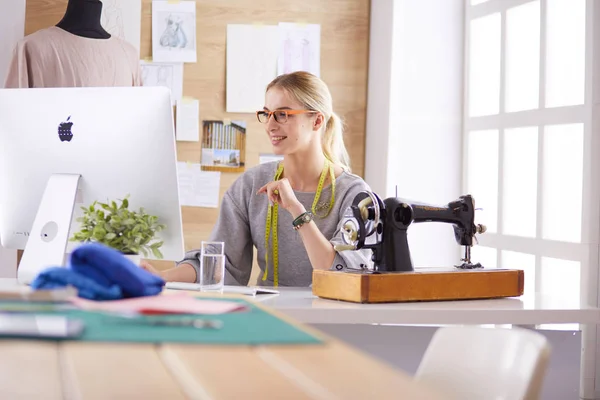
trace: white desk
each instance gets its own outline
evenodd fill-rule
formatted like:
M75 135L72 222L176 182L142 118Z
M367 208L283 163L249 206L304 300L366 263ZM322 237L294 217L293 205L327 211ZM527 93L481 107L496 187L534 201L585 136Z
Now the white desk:
M600 357L596 352L596 348L588 343L586 338L595 336L597 328L600 323L600 309L581 303L579 298L542 295L526 295L516 298L508 298L481 300L372 304L360 304L319 298L313 295L310 288L279 288L280 295L262 295L256 297L263 303L304 323L319 324L349 324L412 325L481 324L506 324L525 325L577 323L582 325L583 334L582 341L580 379L580 397L588 399L600 399L592 390L596 374L596 360ZM378 337L380 346L393 346L397 343L398 337L383 338Z
M278 288L281 294L271 294L259 295L254 298L263 304L286 314L303 323L354 324L398 324L402 325L425 324L437 325L450 324L512 324L527 325L572 323L600 325L600 309L580 303L579 299L538 295L499 299L431 302L375 304L360 304L319 298L313 295L310 288ZM28 291L27 287L19 286L16 279L5 278L0 280L0 289L17 288Z
M256 297L264 304L280 311L304 323L397 324L407 325L418 324L516 324L526 325L571 323L592 324L600 324L600 309L581 304L578 298L561 298L541 295L485 300L375 304L360 304L319 298L313 295L310 288L279 288L280 295L260 295Z

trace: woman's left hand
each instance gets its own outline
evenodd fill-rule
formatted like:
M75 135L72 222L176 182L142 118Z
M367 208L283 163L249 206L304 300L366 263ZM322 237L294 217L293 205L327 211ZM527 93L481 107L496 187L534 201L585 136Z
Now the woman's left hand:
M271 203L276 203L289 212L295 217L301 214L305 211L304 207L297 199L289 182L286 178L282 178L282 179L270 182L259 189L257 194L265 193Z

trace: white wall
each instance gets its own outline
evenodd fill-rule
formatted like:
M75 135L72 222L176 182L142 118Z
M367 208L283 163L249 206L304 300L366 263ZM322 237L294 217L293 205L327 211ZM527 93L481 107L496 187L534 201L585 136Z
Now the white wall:
M394 0L373 0L371 4L370 25L369 64L365 153L365 178L373 191L381 196L387 196L388 190L388 180L389 156L387 150L389 146L390 116L391 105L392 53L393 21L394 23L393 6Z
M462 104L463 92L464 0L374 0L371 4L371 25L366 157L366 179L374 191L383 197L393 196L398 185L398 197L436 204L445 204L461 195ZM412 225L409 229L409 240L414 266L451 266L459 261L461 250L454 238L452 227L446 224L428 223Z
M22 39L24 35L25 15L26 0L0 0L0 33L0 87L3 87L7 72L12 58L12 54L14 47L18 40Z
M0 87L3 87L5 79L12 56L12 53L16 42L22 38L24 34L25 12L25 0L0 0L0 40ZM7 277L16 277L16 251L2 248L0 245L0 278Z

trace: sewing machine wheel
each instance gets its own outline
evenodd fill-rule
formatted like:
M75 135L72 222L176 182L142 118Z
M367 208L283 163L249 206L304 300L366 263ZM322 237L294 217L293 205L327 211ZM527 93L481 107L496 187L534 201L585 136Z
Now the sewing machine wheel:
M360 249L364 246L366 238L374 234L377 230L381 220L381 210L383 204L377 195L371 192L364 191L358 194L355 198L351 207L344 216L344 220L342 232L342 237L345 243L352 246L356 249Z

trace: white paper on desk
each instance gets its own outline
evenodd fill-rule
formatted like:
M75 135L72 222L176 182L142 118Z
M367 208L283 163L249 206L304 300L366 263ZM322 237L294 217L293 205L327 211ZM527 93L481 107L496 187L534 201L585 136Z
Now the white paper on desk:
M141 37L141 0L102 0L103 4L101 18L101 26L112 35L122 39L134 46L139 54Z
M13 56L14 49L18 41L24 37L25 23L25 16L26 4L25 0L11 0L2 2L2 11L0 14L0 88L3 88Z
M213 208L217 208L219 204L220 176L220 172L216 171L201 171L200 164L194 163L177 162L180 200L181 206L189 206Z
M196 99L189 99L185 98L177 102L176 113L176 140L181 141L199 141L199 101Z
M282 155L270 154L259 154L259 163L262 164L275 161L280 161L284 160Z
M320 77L320 25L313 24L279 23L279 46L278 69L278 75L299 71L306 71Z
M196 32L196 1L184 1L172 2L161 0L154 0L152 3L152 52L154 61L161 62L197 62Z
M265 88L277 76L278 32L278 26L229 24L227 28L227 44L226 57L227 61L226 94L226 111L252 113L262 109L264 105Z
M170 89L171 93L171 101L172 105L176 105L176 102L182 98L183 88L183 63L164 63L145 60L140 61L143 86L164 86Z

